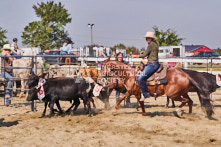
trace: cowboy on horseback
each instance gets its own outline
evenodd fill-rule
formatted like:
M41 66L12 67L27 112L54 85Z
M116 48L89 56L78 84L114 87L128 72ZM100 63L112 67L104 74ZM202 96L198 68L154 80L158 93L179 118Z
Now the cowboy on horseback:
M148 45L147 49L139 55L133 55L133 58L143 58L147 56L148 62L146 65L146 67L142 72L138 80L139 82L139 86L142 91L143 95L142 99L143 101L145 97L146 98L150 97L150 93L146 83L146 80L150 77L156 72L160 65L158 61L158 56L159 48L158 44L155 39L156 39L154 33L155 32L146 32L146 35L143 37L145 38Z

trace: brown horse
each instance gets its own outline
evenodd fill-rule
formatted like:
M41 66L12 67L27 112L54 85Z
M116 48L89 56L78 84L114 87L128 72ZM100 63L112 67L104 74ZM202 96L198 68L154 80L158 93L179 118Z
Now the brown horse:
M68 65L73 64L73 59L70 57L60 57L59 60L62 65L64 62L64 65ZM71 54L62 54L67 56Z
M182 104L178 107L182 108L187 102L189 106L189 113L192 113L192 108L193 102L190 98L188 94L189 86L190 84L194 85L199 92L198 93L199 98L202 106L205 110L208 116L212 116L213 112L213 108L212 106L209 98L205 97L202 90L197 82L190 77L184 72L181 69L177 68L170 68L167 72L167 80L168 80L167 84L159 85L156 94L157 97L165 94L166 95L171 99L176 101L180 101ZM135 96L139 102L142 109L142 115L145 115L144 102L140 101L140 90L139 86L136 84L135 75L135 68L130 67L127 65L121 62L109 60L111 59L109 58L102 62L101 76L100 74L98 78L105 78L110 77L115 75L119 77L124 80L125 88L126 86L127 91L120 99L116 105L114 109L118 109L121 102L129 96L134 95L136 95ZM155 86L148 86L149 91L151 96L154 96L155 88ZM133 92L138 91L139 91L139 92L135 93Z

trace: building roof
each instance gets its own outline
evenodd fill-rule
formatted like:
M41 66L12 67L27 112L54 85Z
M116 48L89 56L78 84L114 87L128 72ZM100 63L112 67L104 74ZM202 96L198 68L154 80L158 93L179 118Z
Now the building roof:
M199 48L205 46L203 45L183 45L185 48L185 52L190 52L195 50Z
M214 51L206 46L203 46L201 47L191 51L192 52L198 52L205 51L203 52L208 51Z

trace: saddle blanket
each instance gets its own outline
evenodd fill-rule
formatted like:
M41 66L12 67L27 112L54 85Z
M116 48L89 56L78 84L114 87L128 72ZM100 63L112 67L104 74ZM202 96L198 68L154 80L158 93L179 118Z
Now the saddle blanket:
M168 82L167 79L167 69L168 68L164 67L163 68L159 73L155 72L151 77L147 79L147 85L155 85L166 84Z

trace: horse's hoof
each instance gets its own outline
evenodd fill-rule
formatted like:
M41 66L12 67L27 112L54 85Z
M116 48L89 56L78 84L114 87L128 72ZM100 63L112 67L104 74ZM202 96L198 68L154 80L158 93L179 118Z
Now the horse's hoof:
M63 112L59 112L58 111L57 116L59 116L63 115Z
M142 116L146 116L146 115L145 111L144 114L142 111Z
M41 118L45 117L45 113L44 112L41 116Z
M70 114L70 111L66 111L63 113L67 114Z
M166 108L168 108L168 105L163 106Z
M115 117L117 115L117 111L118 110L114 109L113 108L112 113Z
M182 117L184 113L180 108L177 108L176 111L178 117Z
M74 114L73 110L72 112L71 110L70 115L73 116Z

